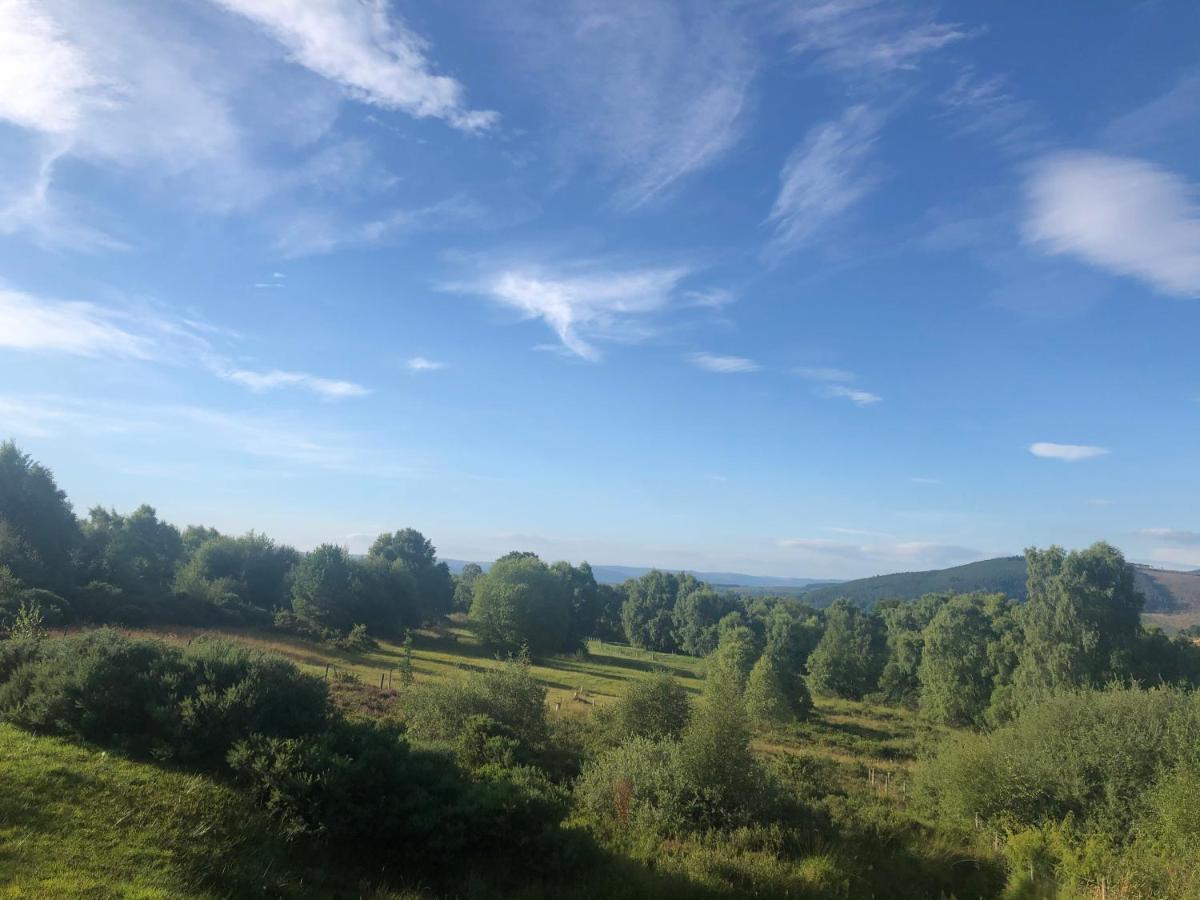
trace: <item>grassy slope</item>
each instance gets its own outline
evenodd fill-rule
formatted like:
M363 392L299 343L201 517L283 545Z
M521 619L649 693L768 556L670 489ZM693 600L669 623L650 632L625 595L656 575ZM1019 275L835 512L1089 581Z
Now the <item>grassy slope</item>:
M702 684L704 664L701 660L679 655L646 652L622 645L591 641L588 655L540 658L533 661L532 673L548 690L548 704L561 703L564 710L582 712L591 708L590 700L601 706L623 694L628 684L661 668L672 672L689 691L698 692ZM377 649L359 653L344 652L300 638L269 631L180 628L161 628L131 633L185 643L202 634L216 634L288 657L306 671L324 675L328 666L331 680L340 674L351 674L365 685L379 687L381 675L386 688L390 677L392 686L398 688L403 649L397 642L379 641ZM456 625L448 628L419 631L415 633L413 659L414 678L419 682L450 677L469 671L493 668L500 664L497 658L484 649L468 629Z
M35 736L0 724L0 897L45 898L208 898L259 895L297 897L327 896L339 890L337 872L309 872L288 857L287 848L272 841L267 821L244 797L204 776L179 772L76 745L57 738Z
M314 879L297 876L279 849L267 843L265 822L234 793L209 780L126 761L50 738L35 738L0 725L0 783L16 785L0 799L0 896L66 896L192 897L239 896L263 890L254 881L269 864L276 880L266 892L273 895L304 896ZM797 757L831 791L830 814L843 823L846 840L811 846L800 861L780 859L771 848L716 846L698 839L671 843L652 863L656 874L630 861L620 862L603 884L579 887L576 896L635 896L652 885L654 895L730 897L758 891L760 896L879 896L875 871L881 863L898 867L896 876L949 886L965 866L977 866L965 848L917 825L908 806L907 784L920 747L931 736L909 711L820 698L812 720L755 739L755 749L764 755ZM588 658L556 657L535 660L534 674L547 688L550 707L562 701L561 714L590 716L594 705L571 699L579 688L600 706L622 693L626 685L659 667L671 670L693 691L701 685L703 662L687 657L650 653L607 643L594 645ZM370 652L354 654L267 632L225 631L223 636L285 655L310 671L321 673L330 665L335 698L364 714L386 713L400 692L386 689L387 672L399 664L402 649L386 641ZM452 677L463 670L497 665L464 630L419 633L413 662L418 680ZM165 629L142 633L184 643L203 632ZM325 890L311 888L316 896L327 896L336 873L321 872ZM354 673L358 684L343 684L334 672ZM234 867L219 878L218 862Z

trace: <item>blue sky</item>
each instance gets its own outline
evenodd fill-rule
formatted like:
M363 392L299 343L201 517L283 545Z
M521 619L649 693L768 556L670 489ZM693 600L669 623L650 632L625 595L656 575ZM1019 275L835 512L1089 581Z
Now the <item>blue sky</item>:
M312 0L0 0L0 431L50 465L78 508L153 503L169 521L264 531L304 548L329 540L361 550L376 532L413 524L449 557L486 559L519 547L553 558L839 578L949 565L1054 542L1077 547L1105 537L1139 561L1200 568L1196 457L1200 435L1200 7L1190 2L923 5L872 0L738 3Z

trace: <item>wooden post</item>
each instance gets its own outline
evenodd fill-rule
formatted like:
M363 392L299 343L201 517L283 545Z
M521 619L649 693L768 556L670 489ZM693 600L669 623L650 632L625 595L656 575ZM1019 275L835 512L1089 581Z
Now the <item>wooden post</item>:
M325 672L324 677L325 681L328 681L329 675L330 664L327 664L325 668Z
M385 673L381 672L379 688L382 691L384 687Z

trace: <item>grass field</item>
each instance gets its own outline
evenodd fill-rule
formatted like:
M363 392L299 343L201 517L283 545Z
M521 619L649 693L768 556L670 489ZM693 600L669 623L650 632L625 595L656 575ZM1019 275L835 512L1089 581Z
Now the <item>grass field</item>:
M272 832L248 800L214 780L0 727L0 896L75 897L365 896L363 881L340 883L337 868L310 872L266 836ZM837 822L844 839L808 848L802 860L783 861L771 847L711 845L699 837L672 843L655 859L624 861L631 869L595 894L602 897L627 877L675 879L655 889L671 896L883 896L879 862L905 869L916 884L949 885L963 865L983 865L961 845L920 825L909 809L909 779L923 744L937 737L908 711L866 703L819 699L810 720L755 737L755 751L802 767L823 790L822 813ZM207 631L175 628L130 632L184 644L210 633L286 656L308 671L328 678L335 700L360 715L389 715L404 698L398 675L404 649L388 641L369 651L352 653L291 636L256 630ZM690 691L698 691L703 681L703 661L593 641L588 654L535 658L530 670L546 688L550 716L588 716L656 668L673 672ZM450 678L499 665L463 627L418 632L412 655L417 681ZM418 896L377 891L373 897Z

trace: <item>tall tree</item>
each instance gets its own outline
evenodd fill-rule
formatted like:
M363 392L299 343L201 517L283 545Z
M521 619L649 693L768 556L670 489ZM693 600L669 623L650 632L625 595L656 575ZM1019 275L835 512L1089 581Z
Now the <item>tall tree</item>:
M736 609L736 599L731 595L717 592L705 586L691 591L678 597L672 609L673 638L680 651L695 656L708 656L716 647L719 639L718 624L725 615Z
M486 574L477 579L469 617L485 645L516 652L524 643L534 653L558 652L566 647L570 630L571 605L561 581L536 555L517 553L506 556L495 562Z
M1144 600L1134 586L1133 571L1118 549L1100 541L1083 551L1067 552L1055 545L1044 551L1027 549L1028 599L1022 610L1024 641L1016 674L1017 694L1030 698L1082 686L1099 686L1111 680L1129 678L1140 633L1140 615Z
M61 591L73 583L72 556L82 540L78 524L64 492L58 488L52 472L18 449L12 441L0 442L0 565L6 566L29 587L47 587Z
M325 543L305 555L297 566L294 584L292 606L297 617L313 625L345 631L353 625L351 610L352 586L351 560L343 548Z
M415 580L419 615L424 620L433 620L449 613L452 608L454 596L454 583L446 563L437 562L435 546L420 532L411 528L405 528L394 532L379 535L368 552L369 557L381 559L390 564L400 563L408 569Z
M826 613L826 626L823 636L808 659L809 683L816 692L850 699L859 699L877 688L885 656L885 639L880 621L846 600L834 601Z
M982 724L998 682L1004 677L1002 658L997 645L1004 637L998 617L1006 611L1003 596L972 594L953 597L944 604L924 630L924 650L919 669L921 712L931 720L946 725L962 726Z
M175 578L176 568L183 555L183 544L180 534L174 526L159 519L154 508L144 504L126 516L99 506L91 509L83 527L84 541L82 554L86 580L110 583L133 597L162 598L169 594Z
M700 587L700 583L693 577L685 573L676 574L653 570L639 578L627 581L624 586L626 597L622 610L622 621L627 640L636 647L671 653L677 649L674 633L673 609L679 598Z

